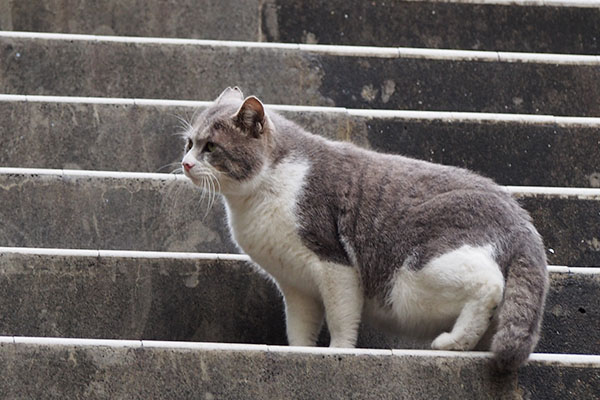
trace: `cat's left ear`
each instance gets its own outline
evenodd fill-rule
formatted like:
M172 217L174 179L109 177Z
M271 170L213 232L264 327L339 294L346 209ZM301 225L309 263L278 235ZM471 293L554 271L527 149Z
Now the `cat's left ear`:
M259 137L264 132L266 119L264 107L261 101L257 97L251 96L246 98L234 116L234 120L243 130L247 131L255 137Z

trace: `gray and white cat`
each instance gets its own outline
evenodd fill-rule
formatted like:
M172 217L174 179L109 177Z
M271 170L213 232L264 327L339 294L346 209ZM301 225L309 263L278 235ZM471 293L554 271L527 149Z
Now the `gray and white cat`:
M333 347L355 347L360 322L364 317L402 334L433 338L432 349L463 350L486 347L495 353L495 366L502 371L513 371L526 359L537 343L548 282L547 264L542 241L529 216L505 190L490 180L463 169L365 150L348 143L334 142L309 133L290 121L266 109L256 97L244 98L240 89L227 88L210 108L201 113L187 133L187 145L182 164L186 176L198 185L207 187L208 180L224 197L231 234L240 249L273 278L284 295L289 345L314 346L325 318Z

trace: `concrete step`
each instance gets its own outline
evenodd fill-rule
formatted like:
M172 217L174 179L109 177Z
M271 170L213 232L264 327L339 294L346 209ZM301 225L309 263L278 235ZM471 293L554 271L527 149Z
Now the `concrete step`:
M206 198L201 202L202 192L181 175L108 172L103 171L51 170L0 168L0 203L8 205L0 209L0 246L111 249L130 250L237 252L230 241L222 207L218 201L210 211L206 212ZM525 187L508 187L531 214L538 229L544 238L550 263L559 265L580 266L600 266L600 223L600 189Z
M174 4L166 4L163 0L126 2L113 1L100 3L90 0L61 0L59 7L56 0L31 2L0 0L0 30L33 31L135 36L176 37L231 40L291 42L379 46L392 46L565 53L598 54L600 50L600 5L593 1L564 2L560 1L430 1L350 2L343 0L331 0L325 3L318 0L246 0L241 7L237 1L211 0L181 0Z
M600 116L600 67L600 57L594 56L555 55L392 48L366 48L358 47L138 38L32 33L0 32L0 92L11 94L124 97L212 100L227 86L238 85L248 93L254 93L267 103L335 106L362 108L469 111L584 116Z
M583 118L504 114L477 114L437 112L379 110L286 106L268 106L310 130L332 139L349 140L361 146L389 153L395 153L435 162L469 168L492 178L501 184L576 187L600 187L600 170L596 160L600 150L600 118ZM0 139L5 145L0 148L0 166L11 167L84 169L150 172L167 172L178 168L183 144L171 134L182 130L180 118L189 120L195 111L208 107L208 102L157 101L147 100L0 95Z
M229 342L267 344L286 344L283 307L280 295L273 284L247 264L248 256L227 254L166 253L24 248L0 248L0 335L17 336L84 337L91 338ZM600 354L600 331L593 328L600 325L600 268L580 268L550 267L551 283L538 352ZM430 343L382 333L366 324L361 328L358 347L385 348L429 347ZM328 344L326 336L322 334L322 344Z
M550 399L595 399L600 385L600 356L534 354L518 373L506 376L494 376L489 369L489 353L471 353L413 350L355 350L245 345L140 341L108 341L2 337L0 347L0 363L4 378L0 382L0 392L6 393L8 399L32 398L141 399L153 398L172 399L383 399Z

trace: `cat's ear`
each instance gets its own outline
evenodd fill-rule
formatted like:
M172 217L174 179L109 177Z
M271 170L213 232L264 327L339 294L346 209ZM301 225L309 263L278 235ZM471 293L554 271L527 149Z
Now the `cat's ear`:
M218 103L224 100L224 99L228 99L243 100L244 97L242 92L237 86L232 88L231 87L227 87L219 96L216 100L215 102Z
M255 137L259 137L264 131L266 118L265 117L265 111L262 103L258 98L251 96L246 98L234 116L234 119L237 125L244 130L247 131Z

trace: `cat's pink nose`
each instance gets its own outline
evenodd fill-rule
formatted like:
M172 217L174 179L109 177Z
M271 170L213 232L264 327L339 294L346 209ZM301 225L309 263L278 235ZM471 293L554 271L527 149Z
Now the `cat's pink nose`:
M194 164L186 162L185 162L181 164L183 165L183 166L186 171L187 171L191 170L194 166Z

